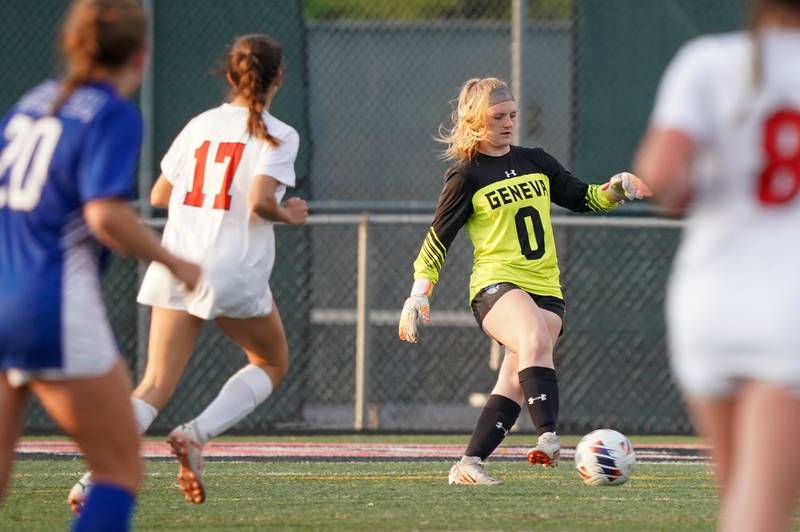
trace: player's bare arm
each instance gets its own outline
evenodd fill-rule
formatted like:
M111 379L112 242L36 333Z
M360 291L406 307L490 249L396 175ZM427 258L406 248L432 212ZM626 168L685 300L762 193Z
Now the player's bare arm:
M96 199L87 203L83 208L84 217L92 233L105 245L115 251L150 261L154 261L164 264L190 290L194 289L201 275L200 267L177 257L163 248L153 233L142 224L133 209L123 199Z
M158 178L151 191L150 198L150 202L153 207L164 208L164 209L168 208L169 201L173 186L162 173Z
M253 180L248 199L252 212L263 219L270 221L283 222L293 225L302 225L306 223L308 216L308 207L306 201L295 196L280 204L276 198L276 193L279 183L276 179L265 175L256 175Z
M643 178L653 191L654 199L665 208L673 210L683 210L687 206L691 194L689 165L694 156L695 144L691 137L678 130L661 128L651 128L644 138L634 165L634 170Z

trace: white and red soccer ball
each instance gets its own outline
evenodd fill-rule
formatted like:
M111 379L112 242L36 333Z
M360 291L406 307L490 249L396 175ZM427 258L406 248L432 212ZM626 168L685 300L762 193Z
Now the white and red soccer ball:
M585 435L576 447L575 456L576 467L585 484L594 486L623 484L630 478L635 461L635 453L629 440L622 433L609 429L599 429Z

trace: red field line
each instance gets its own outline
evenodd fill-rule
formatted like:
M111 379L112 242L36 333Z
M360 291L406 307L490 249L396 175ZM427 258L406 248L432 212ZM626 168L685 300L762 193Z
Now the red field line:
M294 458L307 460L322 459L355 460L376 459L380 460L447 459L460 456L464 448L464 444L421 444L399 443L296 442L266 441L262 442L212 442L204 449L204 455L210 458L246 459L251 458ZM653 444L636 446L637 457L642 461L703 461L706 449L700 446L688 444ZM49 455L56 457L77 457L81 454L79 448L73 442L54 440L34 440L19 443L16 449L18 457ZM143 442L142 455L148 458L164 458L172 456L168 444L157 442ZM528 447L510 446L498 448L492 458L509 459L526 459ZM567 447L563 449L564 458L571 458L575 450Z

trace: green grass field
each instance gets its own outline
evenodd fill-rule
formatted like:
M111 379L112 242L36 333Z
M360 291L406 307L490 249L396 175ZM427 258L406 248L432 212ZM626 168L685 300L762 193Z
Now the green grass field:
M343 462L208 462L206 468L208 503L196 507L184 502L177 489L175 479L176 465L166 461L149 461L135 521L135 530L437 530L714 530L716 498L706 464L637 464L633 478L622 487L589 487L582 484L571 462L565 462L556 470L547 470L516 461L490 461L489 470L507 483L497 487L476 487L447 486L446 477L451 461ZM84 469L81 460L24 460L17 462L9 497L0 511L0 530L66 530L71 517L65 501L68 490ZM334 441L419 442L466 443L466 436L340 437L293 438L294 441ZM680 442L680 438L647 439L647 443ZM511 444L521 444L531 438L514 435L509 438Z

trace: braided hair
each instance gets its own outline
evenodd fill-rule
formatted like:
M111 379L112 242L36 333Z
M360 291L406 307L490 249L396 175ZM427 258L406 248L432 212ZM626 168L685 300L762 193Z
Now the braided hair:
M265 111L267 94L273 82L278 76L282 62L282 50L280 45L269 36L262 34L252 34L238 38L232 46L227 59L227 75L233 85L234 96L243 96L248 102L249 115L247 126L249 134L264 140L274 147L279 145L279 140L270 134L261 114Z

